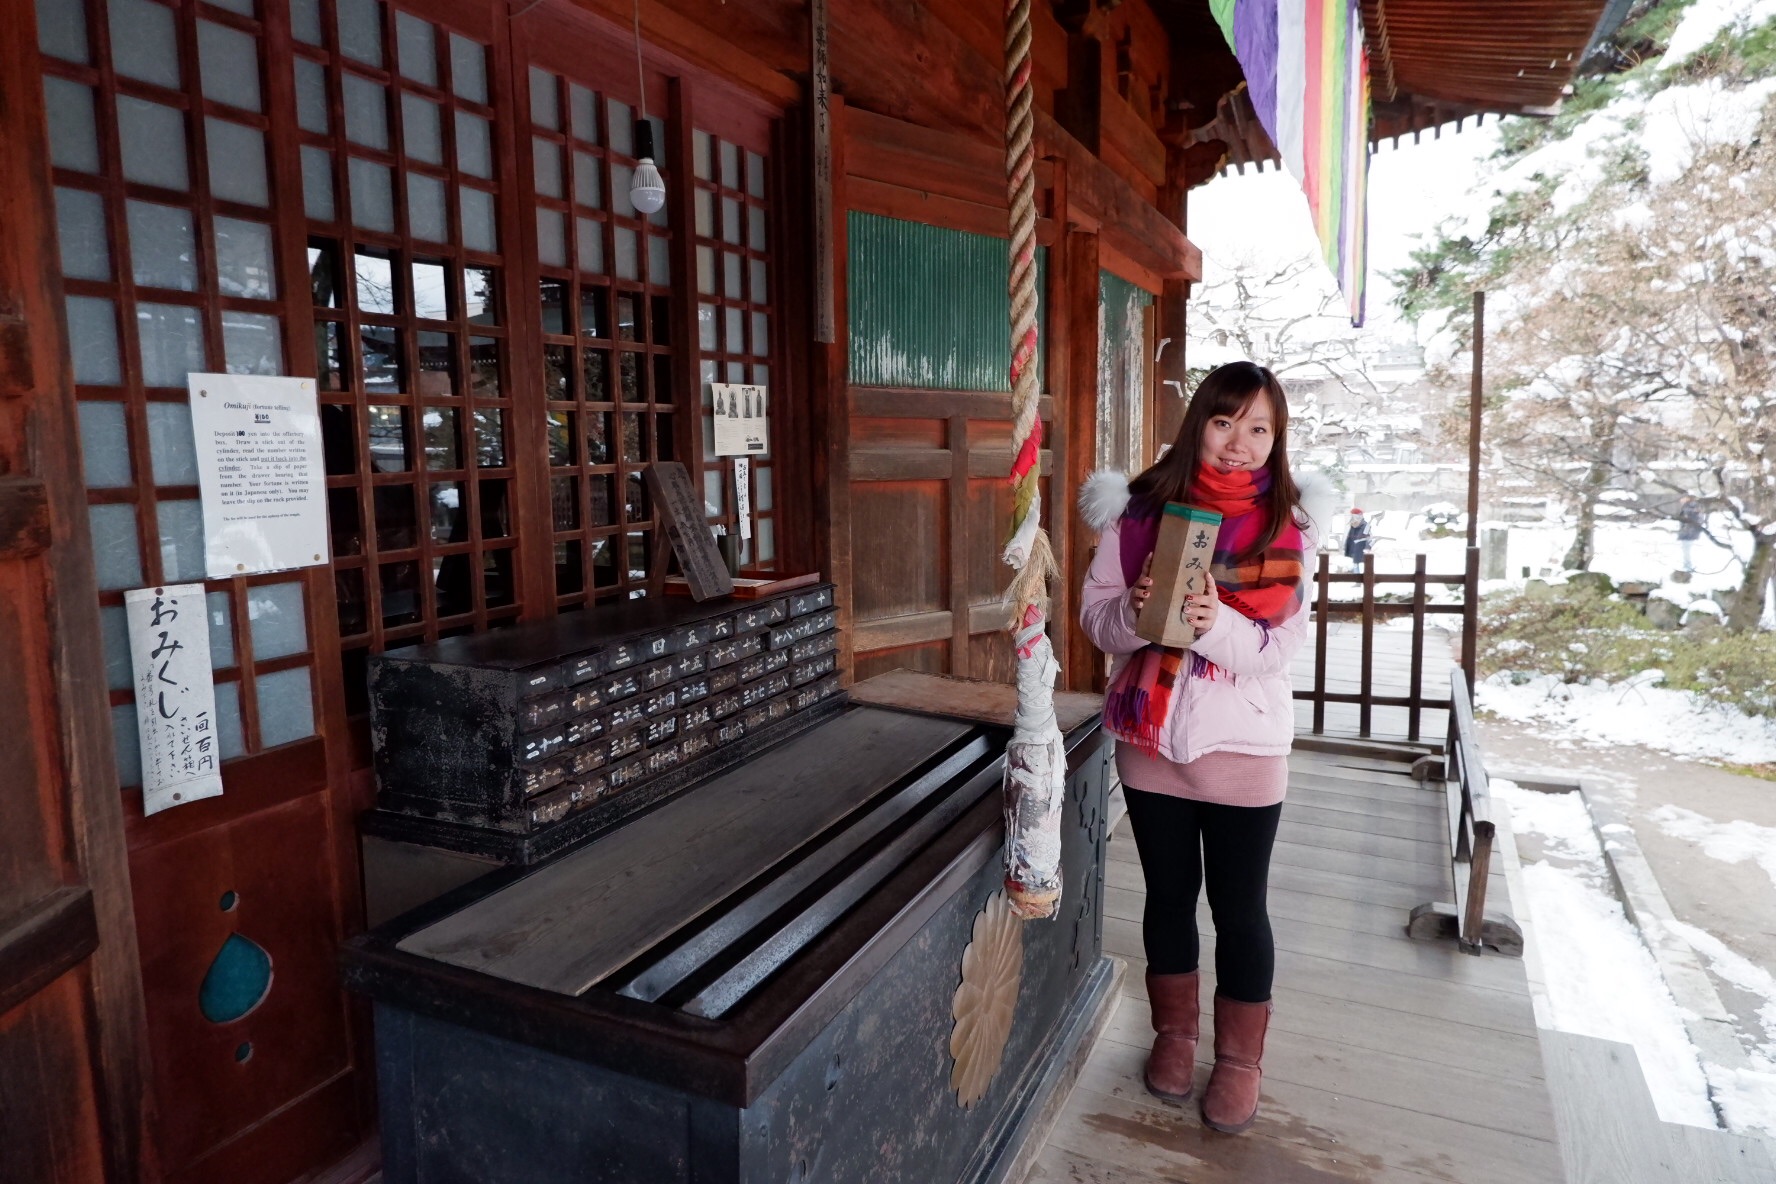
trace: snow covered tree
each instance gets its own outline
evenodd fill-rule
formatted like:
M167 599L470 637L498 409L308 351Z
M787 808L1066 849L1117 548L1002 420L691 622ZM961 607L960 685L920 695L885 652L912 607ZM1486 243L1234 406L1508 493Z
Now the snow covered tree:
M1487 353L1494 458L1566 494L1580 528L1567 564L1585 566L1599 501L1611 487L1669 495L1645 499L1642 512L1656 518L1678 494L1694 494L1752 535L1753 549L1727 623L1738 630L1755 625L1776 561L1776 462L1768 453L1776 434L1776 164L1776 19L1752 20L1720 5L1665 5L1637 22L1641 33L1665 19L1666 54L1611 78L1587 80L1563 124L1509 136L1497 177L1498 199L1483 225L1453 227L1443 241L1418 254L1403 282L1403 308L1419 314L1456 314L1477 287L1493 292Z
M1189 356L1195 363L1188 374L1193 385L1215 366L1238 359L1251 359L1274 370L1290 390L1292 438L1297 447L1328 446L1340 456L1398 434L1396 410L1388 396L1396 383L1376 373L1383 342L1351 326L1346 302L1317 258L1305 255L1282 261L1245 257L1223 264L1212 262L1206 279L1193 292L1189 322ZM1343 396L1331 400L1320 396L1328 388Z

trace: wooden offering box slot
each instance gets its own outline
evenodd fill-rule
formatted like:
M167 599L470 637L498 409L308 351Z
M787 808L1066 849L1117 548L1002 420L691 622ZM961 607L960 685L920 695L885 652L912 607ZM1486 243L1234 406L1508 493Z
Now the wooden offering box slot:
M1220 513L1176 502L1167 504L1162 516L1149 574L1154 581L1151 594L1137 618L1135 632L1145 640L1168 647L1180 648L1195 640L1195 632L1183 617L1186 597L1205 593L1214 545L1221 520Z
M1068 770L1061 839L1066 895L1059 917L1016 927L1023 960L1015 980L976 972L976 989L1016 999L1015 1019L981 1098L965 1108L953 1090L950 1048L958 983L988 901L1002 891L1004 727L867 706L850 708L537 866L500 868L347 944L345 982L374 1000L384 1179L393 1184L522 1181L526 1184L782 1184L786 1181L887 1184L986 1184L1006 1178L1048 1105L1060 1098L1114 999L1113 970L1101 953L1105 794L1110 754L1094 713L1067 730ZM795 701L819 679L729 717L729 724ZM763 678L796 681L793 664ZM535 808L573 810L558 797Z

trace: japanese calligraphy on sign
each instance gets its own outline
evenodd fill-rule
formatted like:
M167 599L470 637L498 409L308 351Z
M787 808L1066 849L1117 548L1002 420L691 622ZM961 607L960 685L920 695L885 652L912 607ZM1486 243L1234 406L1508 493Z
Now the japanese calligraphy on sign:
M213 578L294 568L327 562L328 548L325 487L316 386L314 379L197 373L189 375L190 404L202 498L207 576Z
M222 794L221 763L204 589L201 583L131 590L125 593L125 607L136 702L145 814Z
M745 541L752 538L752 517L750 460L742 456L734 460L735 503L739 537Z
M711 388L714 425L715 453L721 456L733 455L742 456L762 455L769 450L768 393L764 386L712 383Z
M704 504L691 485L687 471L679 462L655 461L643 473L650 499L665 528L694 600L701 601L732 593L734 585L708 527Z

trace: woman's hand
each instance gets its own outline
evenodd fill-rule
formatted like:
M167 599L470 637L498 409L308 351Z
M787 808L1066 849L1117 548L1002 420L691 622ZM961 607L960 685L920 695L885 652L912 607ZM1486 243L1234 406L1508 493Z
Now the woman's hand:
M1212 576L1205 573L1206 590L1202 593L1185 597L1184 619L1200 636L1212 628L1217 618L1220 604L1215 582Z
M1151 553L1143 565L1142 574L1130 588L1128 603L1132 614L1138 617L1151 594L1153 581L1148 574L1153 558Z

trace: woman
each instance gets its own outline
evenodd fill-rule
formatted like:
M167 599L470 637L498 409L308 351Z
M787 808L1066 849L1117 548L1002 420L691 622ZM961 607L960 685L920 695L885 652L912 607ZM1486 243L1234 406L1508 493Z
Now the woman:
M1271 371L1246 361L1216 368L1196 389L1173 447L1131 484L1118 474L1094 473L1080 498L1087 521L1102 531L1083 594L1082 626L1098 647L1115 658L1104 724L1118 738L1117 761L1147 888L1143 933L1155 1039L1145 1070L1147 1088L1162 1099L1184 1104L1192 1097L1198 1029L1197 892L1205 880L1216 931L1215 1063L1201 1103L1207 1125L1233 1134L1248 1128L1256 1117L1275 954L1266 904L1268 865L1284 797L1294 725L1290 664L1307 634L1308 561L1315 553L1317 532L1305 512L1285 454L1288 408L1282 387ZM1134 632L1135 618L1153 586L1146 572L1164 505L1176 500L1222 513L1207 591L1188 600L1184 615L1198 634L1186 651L1150 645Z

